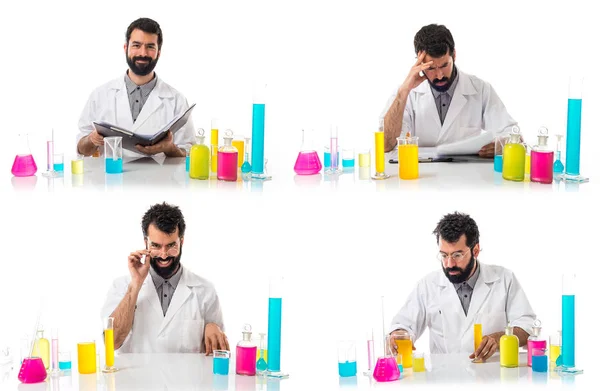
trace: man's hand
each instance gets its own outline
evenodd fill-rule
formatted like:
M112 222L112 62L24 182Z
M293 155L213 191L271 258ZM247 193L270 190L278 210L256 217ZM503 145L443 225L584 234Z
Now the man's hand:
M150 266L149 254L149 250L138 250L130 254L128 258L128 267L130 274L132 278L132 282L138 289L142 285L148 274ZM141 262L142 257L146 257L144 263Z
M168 156L175 156L184 157L186 154L173 143L173 135L171 131L169 131L164 139L157 143L153 145L149 146L136 145L136 149L142 153L149 155L154 155L160 153L164 153Z
M406 330L400 329L394 331L388 335L388 341L387 341L390 348L392 354L396 355L398 354L396 340L405 340L410 339L410 335ZM416 349L413 342L412 346L412 350L416 350Z
M495 142L492 142L482 147L478 153L480 157L489 158L493 158L495 153Z
M468 357L471 359L475 359L479 360L484 361L491 357L498 349L499 343L499 336L487 335L483 337L481 342L477 350Z
M204 341L206 354L207 356L212 354L214 350L229 350L229 344L226 335L222 331L219 326L214 323L206 323L204 331Z
M407 94L409 92L413 89L419 86L423 81L427 79L426 75L420 76L420 72L424 71L430 67L433 63L433 61L422 63L427 53L423 51L418 53L418 57L416 62L411 69L406 79L400 88L399 92L402 91Z
M95 130L94 130L87 136L89 141L95 146L98 147L104 145L104 137L101 135Z

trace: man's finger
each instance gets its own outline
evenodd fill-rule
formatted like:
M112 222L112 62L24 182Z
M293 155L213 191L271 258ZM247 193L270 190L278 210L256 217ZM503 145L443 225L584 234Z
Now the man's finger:
M211 340L210 342L210 338L206 337L205 338L205 345L206 355L208 355L212 354L213 350Z
M229 350L226 346L226 338L224 338L224 334L220 334L218 335L219 349L225 350Z

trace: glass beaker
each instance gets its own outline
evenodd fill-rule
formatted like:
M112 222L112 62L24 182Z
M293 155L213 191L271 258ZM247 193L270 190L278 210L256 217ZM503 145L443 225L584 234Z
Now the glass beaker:
M502 173L503 161L503 155L504 147L509 138L503 135L499 135L495 137L494 165L494 171L497 172Z
M31 152L29 144L28 134L19 134L18 151L15 157L11 171L14 176L21 177L33 176L37 171L37 166Z
M398 152L399 178L404 180L417 179L418 177L418 166L419 162L418 157L418 137L411 137L403 138L397 137L398 145Z
M547 349L543 348L536 348L532 350L531 363L532 371L537 372L548 372L548 358L546 354Z
M352 148L344 148L346 149L342 149L342 168L345 169L350 169L354 168L355 164L355 160L354 149Z
M110 373L118 371L118 369L114 365L114 361L115 357L114 352L114 328L113 326L114 322L114 318L110 317L106 320L104 331L105 355L105 365L101 372Z
M84 170L84 164L83 155L78 154L75 158L71 160L71 173L76 175L83 174Z
M229 364L230 352L226 350L213 350L213 374L222 375L228 375L229 371Z
M413 371L416 372L425 372L426 368L425 367L425 362L424 353L422 352L414 352L413 355Z
M355 341L338 341L338 371L340 377L347 377L356 376L357 372L356 353L356 346Z
M370 149L363 149L365 150L360 150L358 154L358 164L360 168L365 167L370 167L371 161L371 154Z
M294 166L294 171L299 175L311 175L318 174L323 167L317 152L314 146L314 131L302 129L302 143L301 148Z
M218 149L217 166L217 177L219 180L230 181L237 181L238 150L232 145L233 133L229 128L223 138L225 144Z
M77 344L78 360L78 370L80 374L91 374L96 373L96 366L97 368L96 359L96 347L95 340L91 342L83 342Z
M380 180L383 179L387 179L391 176L385 173L385 161L384 138L384 131L374 131L375 147L375 160L376 172L372 179Z
M62 153L54 153L53 166L54 171L59 172L64 172L64 154Z
M58 357L58 362L60 371L65 370L71 370L72 366L71 356L71 352L69 351L60 351Z
M108 174L119 174L123 172L123 158L122 137L104 137L105 155L105 172Z
M413 364L412 350L413 344L411 337L407 332L403 334L397 334L393 335L393 341L396 346L397 352L397 364L402 364L403 368L412 368Z

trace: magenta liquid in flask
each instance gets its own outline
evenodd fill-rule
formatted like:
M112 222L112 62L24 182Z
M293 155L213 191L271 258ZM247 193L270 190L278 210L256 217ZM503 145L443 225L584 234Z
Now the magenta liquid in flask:
M547 128L543 127L539 129L538 138L538 144L534 146L531 155L530 181L548 184L550 185L553 181L554 152L548 147L548 132Z
M217 177L219 180L230 181L237 181L238 161L238 152L236 148L232 146L233 134L231 130L227 130L223 138L225 144L218 149L217 166Z
M257 346L252 342L251 338L252 334L251 330L251 326L247 324L244 328L243 335L243 339L239 341L236 347L236 374L241 375L252 376L256 375L256 366Z
M33 176L37 171L37 166L33 157L30 150L28 138L28 134L19 135L19 149L17 154L15 157L11 171L14 176L21 177Z
M302 145L293 170L299 175L313 175L319 173L323 166L313 143L314 133L312 130L309 131L302 129Z

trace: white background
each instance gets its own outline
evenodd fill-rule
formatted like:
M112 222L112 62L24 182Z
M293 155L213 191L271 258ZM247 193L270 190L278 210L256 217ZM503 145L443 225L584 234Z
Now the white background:
M39 296L46 296L45 327L59 326L67 335L65 346L97 334L100 308L111 280L126 273L126 256L143 245L139 219L151 204L165 200L181 206L188 222L183 264L216 284L225 312L229 341L238 341L243 323L249 322L258 330L266 330L269 273L282 273L289 283L284 306L283 369L302 374L315 360L322 363L322 377L336 380L336 340L351 337L363 342L365 329L380 327L379 295L389 297L386 315L388 323L419 278L438 267L433 229L441 215L458 209L471 214L481 227L482 262L500 264L515 271L547 333L560 327L560 274L567 271L579 274L577 357L583 368L591 371L594 345L584 342L593 338L594 311L592 286L598 271L593 242L596 238L597 202L592 196L572 193L507 197L488 192L462 192L458 190L444 193L414 192L330 193L313 197L309 192L253 193L242 197L232 192L180 193L154 189L117 195L105 193L24 194L2 191L3 241L1 340L13 344L18 355L18 338L32 328ZM2 3L0 26L3 42L1 110L4 133L32 132L32 148L41 171L45 161L44 142L53 126L62 149L72 148L79 115L90 92L97 86L123 74L126 68L123 50L125 28L135 18L146 15L159 21L166 36L157 73L199 106L194 113L195 126L210 127L210 117L219 117L223 125L250 136L252 79L262 72L269 84L266 156L282 167L293 166L303 125L321 130L323 144L329 123L340 124L342 144L369 145L383 104L414 62L413 36L422 25L434 22L447 24L455 37L458 67L491 82L512 115L520 122L528 141L541 124L564 134L566 117L567 79L576 70L586 74L582 146L582 173L598 171L593 156L598 141L592 109L600 103L594 94L597 57L592 2L572 1L557 4L539 1L467 2L331 2L179 2L54 2ZM7 171L16 152L4 142L1 164ZM364 370L364 349L359 344L359 368ZM427 351L426 335L416 348Z

